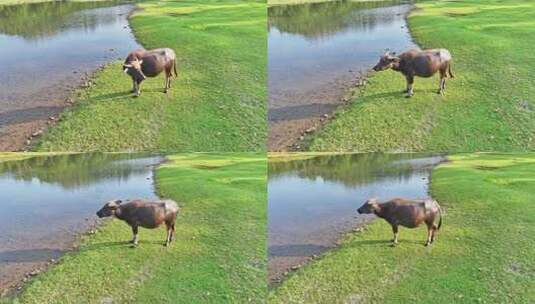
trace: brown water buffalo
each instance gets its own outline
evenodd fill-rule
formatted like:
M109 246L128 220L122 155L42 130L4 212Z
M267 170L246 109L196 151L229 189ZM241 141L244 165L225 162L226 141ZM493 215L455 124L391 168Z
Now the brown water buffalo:
M169 48L159 48L161 49L145 50L137 50L129 53L123 65L124 72L132 77L133 84L133 88L132 92L139 96L141 92L140 87L141 82L147 78L145 77L156 77L163 71L165 71L165 84L164 91L166 94L171 86L171 79L174 71L174 76L177 77L175 52Z
M96 214L99 218L113 216L124 221L130 225L132 229L133 235L132 244L138 245L138 227L150 228L151 229L159 227L164 222L167 229L167 236L165 246L168 246L172 240L175 230L175 221L180 208L178 207L177 203L168 199L159 201L135 200L124 203L120 200L113 200L106 203Z
M405 92L409 98L414 94L413 90L414 76L425 77L431 77L440 71L440 82L438 94L442 94L445 90L446 80L447 76L454 77L451 69L452 61L452 57L450 53L447 49L430 49L428 50L410 50L397 56L392 52L387 52L381 57L379 62L373 68L374 71L381 71L391 69L400 72L406 77L407 85Z
M428 231L426 246L430 245L434 241L436 232L440 229L442 222L442 213L441 208L437 201L431 199L423 200L411 200L396 198L381 204L375 199L370 199L363 204L358 210L358 214L374 214L379 217L385 219L392 227L394 235L392 242L393 247L398 243L398 226L402 226L410 228L415 228L424 223L427 225ZM439 220L438 225L435 224L436 217L439 216Z

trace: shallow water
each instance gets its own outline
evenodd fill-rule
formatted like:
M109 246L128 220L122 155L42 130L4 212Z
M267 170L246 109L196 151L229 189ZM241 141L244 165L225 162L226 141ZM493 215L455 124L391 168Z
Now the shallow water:
M335 246L341 234L374 217L369 215L358 215L356 211L367 198L376 197L380 200L386 200L397 197L412 198L428 198L428 181L432 168L441 161L443 157L413 154L354 154L352 155L320 156L305 160L269 163L268 199L269 261L269 276L271 280L279 278L283 272L292 266L306 262L309 256L321 253Z
M95 214L106 201L114 199L157 198L154 192L152 173L154 166L161 162L162 157L124 154L77 154L45 157L36 157L26 160L0 163L0 238L0 291L20 279L26 272L43 265L52 258L57 258L70 248L78 235L95 225L97 218Z
M332 2L269 7L268 63L269 107L269 119L275 132L280 128L273 124L286 123L286 128L304 128L308 123L302 120L317 118L324 114L329 114L341 104L341 100L348 88L353 85L361 72L365 73L375 64L386 49L400 51L415 47L407 28L405 17L412 8L412 4L399 1L375 2L360 3L348 1L332 1ZM276 139L271 137L271 146L277 146ZM287 124L293 120L297 125Z
M77 2L58 1L52 2L6 6L0 6L0 87L0 149L7 150L20 147L21 137L15 129L27 129L26 133L36 130L32 122L43 121L60 112L65 105L65 100L73 88L80 85L82 75L96 70L100 65L126 56L129 51L140 47L137 43L128 25L127 16L134 9L134 4L121 4L117 1L87 2Z

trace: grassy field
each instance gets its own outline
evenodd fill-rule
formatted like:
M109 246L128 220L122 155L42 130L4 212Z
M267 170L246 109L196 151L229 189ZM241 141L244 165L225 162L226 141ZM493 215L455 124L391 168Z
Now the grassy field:
M438 87L438 76L432 79L416 78L415 83L415 96L407 100L401 92L405 87L404 77L396 72L390 71L373 74L368 84L355 97L351 105L337 113L337 117L323 128L312 140L309 150L314 151L513 151L532 150L535 146L535 87L532 82L535 77L535 57L531 47L535 42L535 2L527 0L498 1L467 0L463 1L432 1L419 3L409 18L410 29L417 43L424 48L448 47L454 57L453 70L456 77L449 81L445 96L440 96L435 93Z
M59 124L46 132L34 149L42 151L170 151L174 152L193 151L265 151L266 128L266 4L261 1L225 1L193 0L189 1L145 1L138 4L140 9L130 19L136 38L147 48L169 47L175 50L178 60L178 77L168 95L163 93L164 76L146 80L143 84L141 97L135 98L129 92L131 85L131 79L122 73L121 62L117 61L96 74L92 86L74 93L77 104L61 116Z
M159 195L179 201L183 211L177 220L176 241L168 248L162 246L165 235L165 227L154 230L140 229L140 245L135 249L125 242L131 238L130 227L118 220L113 220L104 225L95 235L83 236L79 251L64 256L56 266L35 278L23 291L14 303L112 303L257 303L266 300L266 158L262 154L195 154L170 156L169 161L156 170L156 179Z
M339 248L325 254L318 260L296 272L269 296L270 303L535 303L535 237L535 177L535 154L468 154L449 157L450 162L440 165L432 174L431 192L445 210L443 226L435 243L429 249L423 246L426 235L426 228L400 229L400 246L393 248L388 245L392 236L390 226L382 220L373 221L364 232L349 234Z

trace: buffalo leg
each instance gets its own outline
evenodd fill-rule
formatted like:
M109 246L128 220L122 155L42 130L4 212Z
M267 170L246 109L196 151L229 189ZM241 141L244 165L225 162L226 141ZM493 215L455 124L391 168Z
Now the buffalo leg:
M439 88L437 94L441 94L443 93L445 89L446 77L446 69L442 69L441 71L440 69L440 83Z
M394 237L391 242L392 242L393 247L394 246L398 244L398 226L396 225L392 225L392 232L393 230Z
M410 76L406 76L407 86L407 97L411 97L414 94L413 89L414 77L409 75Z
M136 96L140 96L141 91L140 88L140 83L136 82L136 89L135 94Z
M166 223L167 232L167 236L165 246L169 246L173 238L174 227L174 223Z
M171 231L170 242L174 241L173 240L173 239L175 232L175 225L173 222L171 225Z
M167 93L169 88L169 77L166 73L165 80L165 84L164 93Z
M131 93L135 93L137 90L137 84L135 80L133 78L132 81L133 86L131 92Z
M431 243L433 243L435 239L435 237L437 230L438 229L436 225L433 224L432 228Z
M135 245L138 245L138 226L132 226L133 238L131 242Z
M432 241L431 240L432 238L433 228L428 226L428 230L427 239L425 245L426 246L430 245Z

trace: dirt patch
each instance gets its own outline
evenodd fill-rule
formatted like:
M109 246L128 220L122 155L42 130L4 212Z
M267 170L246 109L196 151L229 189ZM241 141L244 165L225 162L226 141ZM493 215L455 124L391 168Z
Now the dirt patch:
M351 72L350 73L314 90L287 92L269 92L270 105L278 104L274 107L270 107L268 114L269 127L268 146L268 150L274 152L299 151L303 151L307 149L308 143L307 137L309 137L318 130L333 117L333 113L339 108L347 104L351 101L355 88L365 85L367 81L365 77L361 73Z

